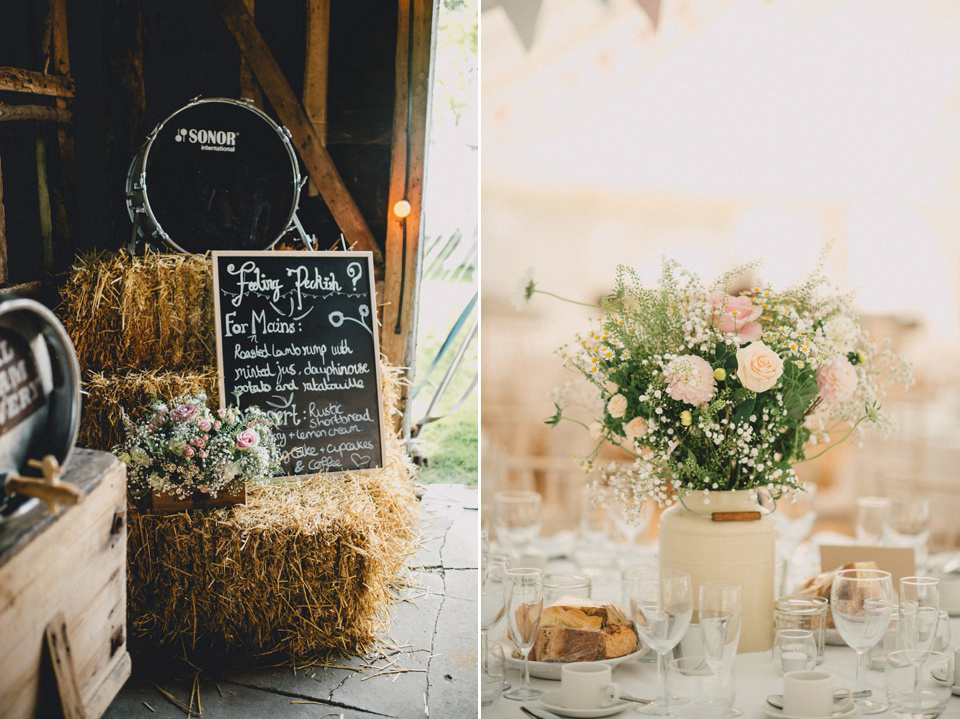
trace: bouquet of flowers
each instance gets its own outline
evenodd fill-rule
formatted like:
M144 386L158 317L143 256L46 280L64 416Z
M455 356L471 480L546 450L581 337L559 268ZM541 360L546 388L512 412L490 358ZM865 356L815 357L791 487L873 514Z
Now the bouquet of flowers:
M730 294L735 279L756 265L737 267L709 286L674 262L665 260L658 289L644 288L634 270L620 265L614 292L601 302L597 324L573 346L560 349L565 365L585 377L600 395L595 418L582 421L570 416L570 404L560 398L550 425L568 419L586 427L598 443L584 465L590 469L603 442L611 442L636 457L632 464L602 468L602 478L634 507L649 498L663 506L691 491L766 490L775 498L801 489L792 465L819 456L810 447L829 443L837 431L843 432L842 441L863 425L890 426L880 407L881 385L890 378L910 383L910 370L903 358L873 344L850 309L850 297L830 292L820 267L799 285L781 292L763 283L737 295ZM521 299L528 301L539 290L531 278L521 284Z
M126 440L111 451L126 464L132 492L137 496L154 489L186 500L196 491L213 497L230 485L261 480L279 473L279 451L273 430L277 425L277 417L255 407L242 411L233 407L211 411L207 406L207 396L202 394L178 397L168 402L156 401L151 404L146 415L137 423L124 414Z

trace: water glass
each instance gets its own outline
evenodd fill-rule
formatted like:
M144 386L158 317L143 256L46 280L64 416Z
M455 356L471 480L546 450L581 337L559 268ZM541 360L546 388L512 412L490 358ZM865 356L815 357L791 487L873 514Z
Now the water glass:
M870 670L884 671L886 667L887 657L892 652L901 650L904 648L900 640L899 625L899 615L898 613L891 616L889 626L880 642L873 647L868 652L868 659Z
M899 626L900 640L907 655L916 665L933 649L936 640L940 613L939 608L939 580L932 577L905 577L900 580L899 609Z
M951 642L950 617L948 612L941 610L939 613L939 620L937 630L937 637L934 643L934 651L941 651L945 652L950 650Z
M730 663L734 660L738 647L742 622L742 611L741 588L737 582L703 582L699 589L699 624L703 640L704 654L712 664Z
M925 657L918 667L911 659L906 651L896 651L888 654L884 680L886 693L892 712L899 717L914 719L937 717L947 709L951 696L954 674L954 653L932 652Z
M890 500L884 497L866 496L857 498L856 503L856 536L859 544L878 546L882 544L885 538L888 517L890 512Z
M778 674L782 675L788 672L811 670L815 668L817 663L817 652L816 641L812 632L808 630L796 629L781 629L776 632L773 648L773 657L774 667Z
M510 555L489 553L482 556L480 584L480 614L481 660L482 666L486 668L488 639L489 632L493 630L504 616L504 608L506 572L510 565Z
M592 580L587 574L572 572L570 573L552 573L544 575L543 584L545 605L551 605L557 600L565 597L580 598L592 598Z
M824 653L825 635L829 605L828 599L820 597L794 596L785 596L777 599L775 605L775 630L790 629L807 630L813 634L817 649L817 664L821 664L824 660Z
M494 494L494 523L499 544L515 556L521 556L526 548L539 537L541 526L541 496L535 491L501 491Z
M708 660L707 656L693 656L669 660L672 689L687 700L683 707L683 717L691 719L726 719L731 716L735 693L732 662L718 665Z
M502 645L497 643L488 650L485 671L481 672L480 681L481 707L491 706L498 701L505 688L505 659Z

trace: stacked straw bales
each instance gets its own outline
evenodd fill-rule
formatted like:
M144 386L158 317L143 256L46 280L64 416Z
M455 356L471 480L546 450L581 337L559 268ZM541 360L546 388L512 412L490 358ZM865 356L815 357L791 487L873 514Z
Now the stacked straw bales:
M413 466L397 436L387 434L384 468L368 473L350 473L249 488L246 505L212 511L158 515L131 510L128 525L129 633L143 643L225 653L277 654L291 660L307 660L332 651L355 653L370 648L387 620L391 590L400 582L406 559L416 548L418 512L413 491ZM106 451L122 439L121 409L135 414L154 398L205 391L212 402L217 395L211 262L196 256L150 254L136 258L122 253L87 258L77 263L64 289L60 315L77 348L84 375L84 410L78 444ZM384 416L396 415L400 391L398 371L382 367Z

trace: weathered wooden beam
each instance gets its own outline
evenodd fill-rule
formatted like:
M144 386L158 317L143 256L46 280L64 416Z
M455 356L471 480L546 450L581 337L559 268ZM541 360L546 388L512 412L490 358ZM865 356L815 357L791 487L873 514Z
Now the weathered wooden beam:
M251 68L245 57L241 54L240 67L240 77L241 97L251 100L254 106L264 110L264 100L262 92ZM244 0L245 5L252 18L255 16L255 0Z
M386 242L385 303L381 333L381 350L393 365L412 368L415 355L416 322L420 280L423 188L433 51L436 17L433 0L404 0L399 3L398 36L396 55L396 85L389 195L389 217ZM400 219L393 214L394 204L404 199L410 204L410 211L406 218ZM400 409L405 410L408 387L403 384ZM404 433L409 429L409 419L404 411Z
M9 265L7 253L6 228L5 211L3 200L3 187L2 164L0 164L0 284L6 284L9 279Z
M51 205L46 156L47 157L46 144L39 130L35 139L35 148L38 194L38 201L42 248L42 261L44 269L49 272L53 269L53 221Z
M73 97L75 93L75 84L73 78L66 74L62 76L52 75L10 67L0 67L0 91L5 91L62 97Z
M381 254L367 223L349 192L299 100L294 93L278 64L241 0L214 0L228 29L234 37L242 53L249 63L260 85L280 120L288 129L311 178L314 182L347 240L355 249L372 251L378 259Z
M306 0L306 52L303 97L304 108L314 127L322 143L326 146L327 138L327 114L330 20L330 0Z
M9 121L29 121L50 122L62 124L70 124L73 118L72 111L49 106L27 105L5 105L0 102L0 122Z
M73 193L73 183L76 177L75 166L75 148L72 127L61 124L57 127L57 138L60 160L58 180L52 185L57 234L63 248L70 248L71 231L67 206L74 208ZM70 75L69 51L65 0L50 0L50 6L53 62L55 74L66 77ZM58 96L54 101L57 109L64 111L68 109L68 100Z

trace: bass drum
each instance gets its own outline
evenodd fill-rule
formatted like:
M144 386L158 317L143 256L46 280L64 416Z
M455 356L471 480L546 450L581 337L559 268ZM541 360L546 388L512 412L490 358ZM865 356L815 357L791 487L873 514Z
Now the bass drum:
M196 99L158 124L132 162L127 178L127 208L141 236L158 238L178 252L201 254L211 250L262 250L271 248L290 227L298 205L301 183L300 168L287 131L250 103L224 98Z

